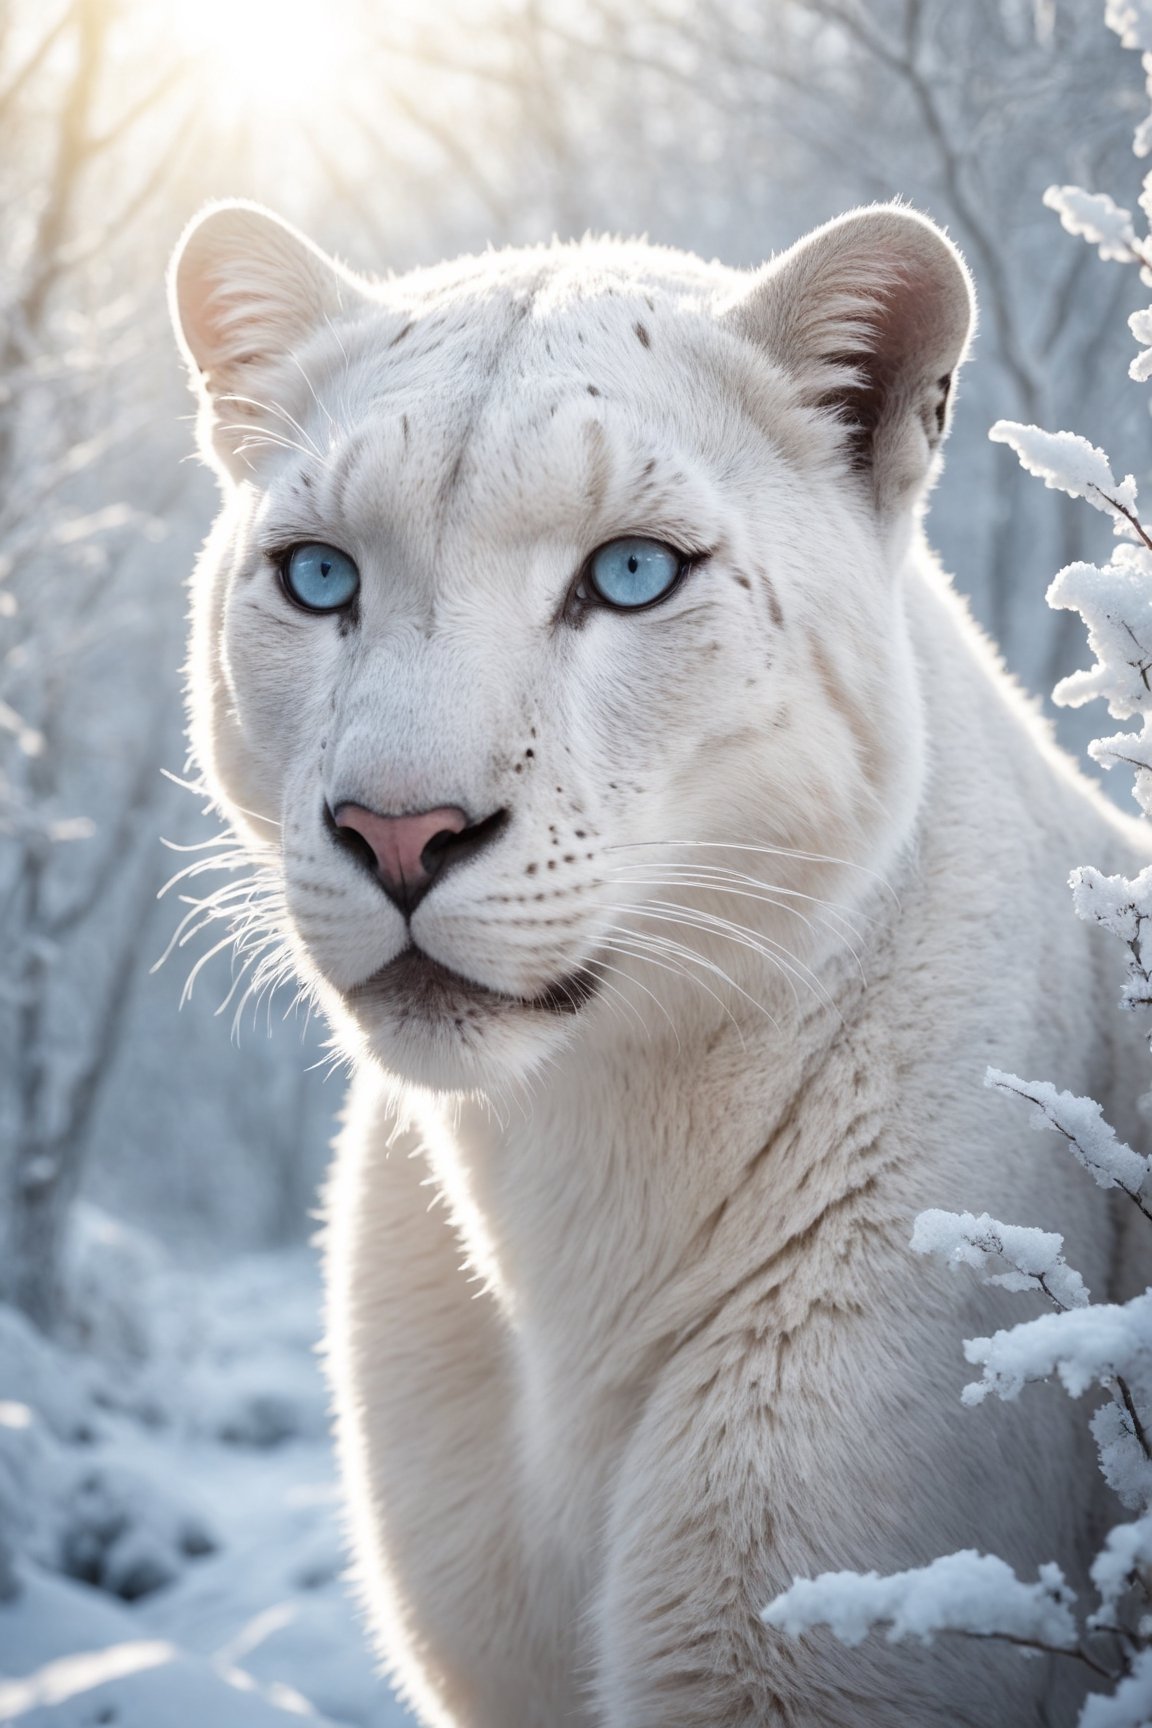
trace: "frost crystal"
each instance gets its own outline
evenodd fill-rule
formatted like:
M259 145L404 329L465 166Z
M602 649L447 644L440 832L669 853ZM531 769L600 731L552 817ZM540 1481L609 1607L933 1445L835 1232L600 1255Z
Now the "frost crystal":
M1024 1098L1036 1107L1029 1120L1035 1129L1051 1128L1063 1136L1073 1154L1103 1189L1118 1186L1135 1198L1149 1173L1149 1160L1118 1140L1113 1129L1104 1121L1101 1107L1091 1099L1081 1098L1043 1082L1030 1082L990 1067L984 1078L987 1086ZM1101 878L1104 883L1122 880ZM1151 866L1141 877L1152 873Z
M1151 1290L1123 1305L1099 1303L1061 1313L1044 1315L988 1337L967 1340L963 1349L968 1362L984 1367L983 1379L966 1386L961 1398L968 1405L980 1403L991 1393L1008 1400L1016 1397L1026 1384L1057 1375L1071 1396L1079 1396L1092 1385L1140 1374L1152 1364L1152 1294Z
M818 1624L827 1624L846 1645L858 1645L876 1625L887 1624L889 1642L914 1637L927 1644L940 1631L956 1631L982 1636L998 1633L1063 1649L1076 1648L1077 1631L1070 1605L1075 1599L1056 1564L1041 1566L1037 1584L1024 1584L1003 1560L967 1549L935 1560L928 1566L886 1576L840 1572L797 1581L762 1611L764 1622L795 1636Z
M1116 204L1107 194L1087 192L1076 186L1050 186L1043 195L1044 204L1058 213L1063 227L1069 232L1097 245L1102 259L1130 263L1135 255L1136 238L1131 213Z
M1003 1224L989 1215L959 1214L933 1209L918 1215L910 1245L915 1253L941 1255L954 1265L969 1265L980 1273L985 1283L1015 1291L1041 1291L1060 1308L1084 1307L1089 1301L1089 1293L1079 1273L1064 1261L1062 1236L1035 1228ZM995 1271L996 1264L1006 1264L1011 1270Z

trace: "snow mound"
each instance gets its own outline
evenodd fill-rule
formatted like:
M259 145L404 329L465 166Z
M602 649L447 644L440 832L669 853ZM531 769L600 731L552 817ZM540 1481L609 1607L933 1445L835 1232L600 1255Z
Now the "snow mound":
M95 1215L87 1218L73 1264L85 1303L73 1302L66 1346L45 1340L11 1311L0 1306L0 1723L27 1728L273 1728L296 1720L340 1728L407 1728L411 1721L381 1676L347 1591L341 1508L327 1431L327 1399L316 1355L321 1291L312 1256L300 1248L238 1261L207 1274L176 1271L149 1241Z

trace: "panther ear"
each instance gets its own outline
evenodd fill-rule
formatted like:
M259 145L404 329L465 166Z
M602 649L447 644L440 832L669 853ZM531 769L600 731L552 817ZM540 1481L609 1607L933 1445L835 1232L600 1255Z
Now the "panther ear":
M833 410L841 424L852 466L869 480L878 509L886 513L910 509L926 486L935 455L946 434L953 377L966 352L976 315L971 278L957 247L931 221L898 204L859 209L818 229L757 271L751 287L725 315L729 326L764 349L794 378L807 402Z
M252 470L244 449L258 450L261 440L300 438L292 424L309 393L293 354L325 320L339 316L364 293L363 284L290 226L256 204L233 202L213 206L193 220L177 245L169 271L169 298L172 320L201 402L198 431L204 457L234 478Z

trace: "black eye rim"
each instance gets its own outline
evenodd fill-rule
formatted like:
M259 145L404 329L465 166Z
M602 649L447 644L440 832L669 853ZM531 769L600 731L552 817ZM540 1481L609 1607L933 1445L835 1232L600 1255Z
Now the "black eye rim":
M342 548L332 543L314 540L296 542L269 552L268 556L275 566L280 590L287 601L296 609L312 616L355 616L358 612L361 587L361 573L358 561ZM292 587L289 576L289 568L292 556L308 547L323 547L335 552L352 564L357 576L356 588L348 599L332 606L313 606L298 595Z
M687 550L671 541L641 533L623 533L613 535L592 549L582 564L570 589L568 610L605 609L619 614L632 615L650 611L662 605L676 593L690 572L704 563L711 554L708 550ZM677 572L666 588L650 600L632 605L614 601L600 590L594 576L594 564L599 554L622 540L643 541L673 553L678 561Z

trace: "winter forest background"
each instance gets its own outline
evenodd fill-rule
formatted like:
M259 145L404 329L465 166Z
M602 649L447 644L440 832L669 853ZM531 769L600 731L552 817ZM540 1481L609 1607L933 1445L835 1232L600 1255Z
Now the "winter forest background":
M165 881L208 839L216 826L186 785L180 682L187 574L214 511L213 481L191 457L191 402L166 321L163 270L179 229L205 199L239 194L266 202L362 271L384 273L483 246L624 230L747 266L850 205L900 194L947 226L972 264L983 314L931 520L932 541L1015 672L1039 696L1086 658L1081 620L1043 605L1051 573L1110 544L1109 521L1037 487L986 433L996 419L1074 428L1142 478L1148 473L1147 394L1126 376L1132 348L1125 317L1148 299L1137 278L1065 238L1041 194L1054 181L1136 198L1132 131L1147 109L1141 68L1086 0L448 0L435 6L344 0L0 0L0 1412L0 1626L0 1723L270 1724L306 1710L368 1728L403 1720L379 1689L344 1595L321 1392L310 1354L317 1321L307 1239L343 1083L327 1072L320 1031L264 1002L233 1033L228 955L210 957L182 1008L184 980L223 932L210 930L155 969L184 909ZM1062 711L1058 725L1078 755L1098 716ZM97 1648L127 1651L115 1673L70 1659Z

